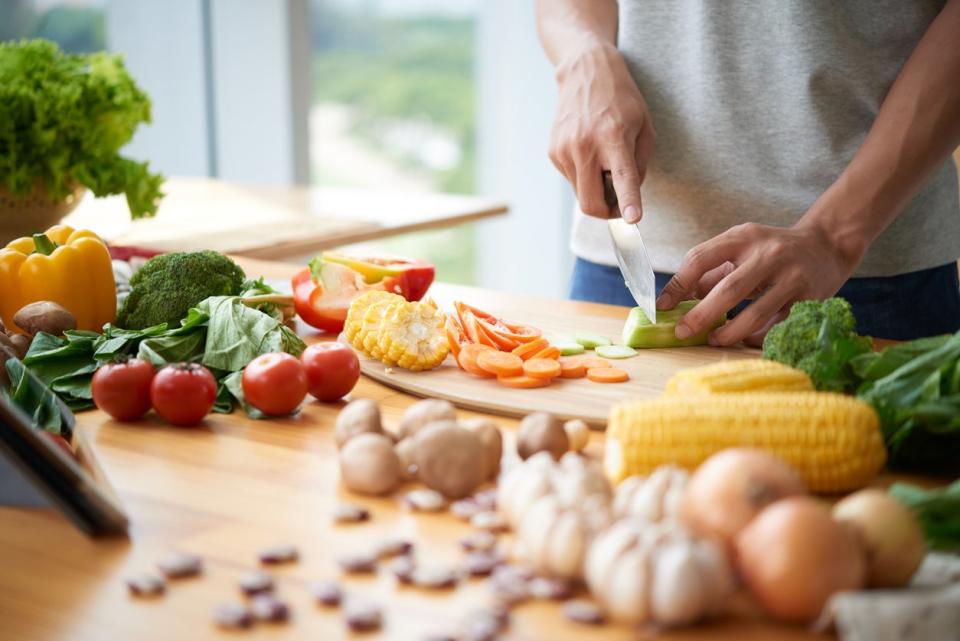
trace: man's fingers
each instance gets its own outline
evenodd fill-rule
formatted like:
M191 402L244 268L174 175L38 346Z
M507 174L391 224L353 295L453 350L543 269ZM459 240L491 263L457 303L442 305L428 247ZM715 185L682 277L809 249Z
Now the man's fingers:
M789 281L782 281L770 288L761 296L745 308L731 321L714 331L710 337L711 344L722 345L731 345L769 328L770 323L778 313L792 301L796 294L795 288Z
M758 260L752 258L738 267L717 284L704 299L681 319L676 328L676 337L682 340L698 333L708 328L713 321L734 307L761 283L763 276Z
M702 299L724 278L728 275L735 269L735 265L728 261L709 271L703 275L697 285L694 297Z
M582 162L577 159L576 174L576 192L580 209L588 215L605 219L609 217L609 209L604 198L602 173L599 163L592 161Z
M790 303L778 312L759 330L748 336L744 339L744 343L749 346L758 348L762 347L766 335L773 326L783 320L788 316Z
M614 145L607 150L607 158L622 217L626 223L638 223L642 216L642 205L640 189L642 178L638 171L633 152L623 143Z
M728 236L720 235L697 246L688 252L677 272L664 288L657 300L657 308L662 310L673 309L677 303L693 297L697 292L698 286L705 274L728 262L732 262L735 257L739 242Z

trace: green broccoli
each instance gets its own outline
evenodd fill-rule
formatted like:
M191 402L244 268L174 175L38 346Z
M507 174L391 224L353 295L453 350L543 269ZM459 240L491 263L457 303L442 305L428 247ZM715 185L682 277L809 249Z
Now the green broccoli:
M141 329L166 322L169 328L176 328L191 308L210 296L237 296L243 291L245 275L242 269L232 260L217 252L208 250L196 252L184 252L161 255L150 260L134 274L130 282L131 290L118 313L117 326L128 329Z
M848 363L854 357L871 350L872 339L856 334L856 321L849 303L841 298L832 298L822 301L800 301L793 305L787 318L770 329L763 343L763 357L801 369L809 375L818 390L851 391L857 382L856 378Z

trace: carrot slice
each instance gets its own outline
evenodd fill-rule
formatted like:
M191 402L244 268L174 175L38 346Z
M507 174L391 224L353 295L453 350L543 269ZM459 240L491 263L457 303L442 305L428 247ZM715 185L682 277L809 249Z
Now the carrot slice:
M479 367L477 360L480 354L489 351L494 351L492 347L473 343L467 343L462 346L460 353L457 358L458 364L466 371L477 376L491 379L494 375Z
M485 336L487 340L481 342L486 342L491 345L502 351L510 351L518 346L518 342L504 336L488 323L481 319L476 318L478 331L478 335Z
M559 362L561 369L561 378L583 378L586 374L586 369L581 360L580 359L560 358Z
M578 360L587 370L598 368L612 367L608 360L596 357L586 357Z
M593 382L602 383L619 383L629 380L629 376L627 372L618 368L608 366L604 367L587 369L587 378Z
M509 353L494 351L487 351L478 355L477 360L477 365L482 369L494 375L501 376L517 376L523 374L523 362L521 358L513 354Z
M531 358L537 353L550 346L546 338L538 338L530 342L520 345L511 352L524 360Z
M553 346L549 346L544 349L534 354L532 358L536 358L551 359L556 360L560 358L560 352L559 348Z
M498 377L498 382L508 387L525 389L529 389L550 386L552 379L545 378L537 378L524 375L516 376Z
M522 370L525 375L536 378L547 378L551 379L560 376L562 372L561 367L558 361L552 359L538 358L531 358L523 363Z
M449 348L455 359L459 356L462 344L465 340L462 329L455 317L451 314L447 314L445 325L445 331Z

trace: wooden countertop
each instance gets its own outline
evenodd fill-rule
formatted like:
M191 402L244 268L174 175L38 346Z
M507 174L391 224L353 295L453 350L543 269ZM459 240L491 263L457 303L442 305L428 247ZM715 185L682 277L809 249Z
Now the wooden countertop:
M409 232L450 226L505 214L508 208L504 202L473 196L427 193L393 193L334 187L295 187L240 185L207 178L172 177L163 184L165 195L155 218L130 222L126 201L121 195L96 200L88 193L78 208L63 221L73 226L91 229L115 244L145 247L166 251L207 249L265 259L279 259L316 252L351 243L376 239Z
M239 599L237 580L246 570L255 568L258 549L281 542L297 545L303 558L299 563L277 569L278 593L292 605L293 621L284 625L261 625L248 632L233 633L233 638L282 639L344 639L357 637L346 631L338 612L314 605L306 588L311 580L339 576L334 559L347 551L367 551L382 537L401 535L416 541L421 557L453 562L460 558L457 540L472 530L448 514L414 515L400 508L397 498L360 498L340 489L332 425L341 404L308 403L296 417L254 422L241 413L210 416L199 429L178 429L149 418L138 424L117 424L98 411L80 413L77 418L131 517L130 539L92 540L84 537L56 512L0 507L0 638L21 641L102 641L106 639L197 640L228 638L212 624L211 609L220 602ZM344 580L346 590L362 594L386 607L384 631L366 637L417 640L430 633L450 632L464 613L482 603L487 593L482 581L470 580L453 591L434 593L396 585L383 571L375 577ZM583 627L565 621L557 604L537 601L516 608L506 639L623 641L638 638L638 631L619 626ZM743 600L724 621L662 635L664 641L685 639L799 641L825 638L797 627L782 626L765 621ZM164 597L152 600L130 598L123 579L151 567L160 556L173 549L201 554L206 562L205 576L172 583ZM395 424L413 398L362 378L352 395L378 400L388 425ZM331 509L343 500L368 506L374 518L366 524L336 525L331 522ZM622 315L620 308L566 301L552 301L558 314ZM287 276L294 267L244 260L246 271L273 277ZM465 288L457 293L481 306L507 295ZM496 418L504 428L510 452L516 420ZM602 435L594 432L588 452L599 457Z

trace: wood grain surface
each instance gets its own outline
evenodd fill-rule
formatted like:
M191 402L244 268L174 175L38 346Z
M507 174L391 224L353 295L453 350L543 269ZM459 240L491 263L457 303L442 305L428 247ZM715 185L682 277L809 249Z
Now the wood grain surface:
M460 616L484 603L488 592L481 581L471 580L452 591L436 593L396 585L384 571L368 578L344 579L345 589L383 605L386 624L381 632L362 636L347 632L338 612L314 605L307 589L311 580L340 576L335 561L341 554L369 550L380 538L400 535L416 542L419 558L453 564L461 558L456 541L471 529L448 514L414 515L401 507L399 497L414 485L406 486L389 498L366 498L350 495L339 484L332 425L342 404L309 403L294 417L264 421L249 420L241 413L209 416L198 429L173 428L152 417L133 424L119 424L97 411L80 413L78 422L131 518L130 539L95 540L85 538L57 513L46 510L0 508L0 639L14 641L207 640L233 638L270 639L392 639L416 641L428 634L454 631ZM248 632L228 633L214 627L210 612L217 603L241 599L236 583L243 573L256 567L257 550L276 543L292 543L301 550L301 562L276 569L279 595L290 602L294 616L288 625L260 625ZM621 641L653 638L652 633L620 626L584 627L565 621L556 603L534 602L517 608L506 638L524 641ZM768 623L741 598L730 616L712 624L663 633L662 640L793 641L824 639L801 628ZM123 579L151 567L160 556L172 550L199 553L205 560L204 576L170 583L166 596L150 600L129 597ZM351 396L378 400L391 427L415 398L363 378ZM437 295L460 297L482 306L510 308L525 301L532 311L542 302L484 291L440 286ZM619 308L550 300L550 311L560 317L582 315L614 319L623 313ZM330 511L341 501L355 502L371 509L373 520L362 525L336 525ZM286 277L294 268L244 260L248 273ZM501 418L511 457L516 420ZM600 457L603 435L594 432L587 454ZM307 334L310 341L330 338Z

